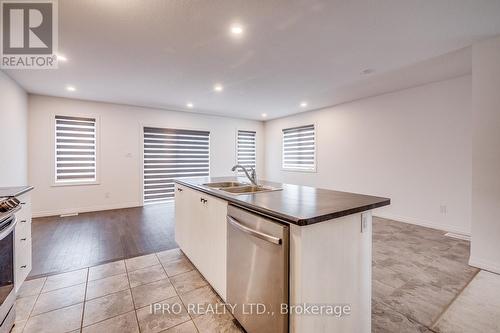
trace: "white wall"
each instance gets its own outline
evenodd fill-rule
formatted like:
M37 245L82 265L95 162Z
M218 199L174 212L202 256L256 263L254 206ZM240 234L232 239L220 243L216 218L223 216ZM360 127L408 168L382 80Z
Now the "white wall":
M270 121L264 125L260 122L128 106L31 95L29 99L29 182L36 187L33 196L33 210L37 216L135 206L140 205L142 198L141 160L142 150L140 134L141 124L178 128L206 129L211 131L211 175L216 176L228 175L235 160L235 128L255 129L258 133L258 171L261 179L266 179L390 197L393 205L377 210L376 215L470 235L472 142L470 121L472 80L469 75L458 78L378 96L326 109ZM66 187L53 186L53 173L51 160L53 156L53 117L55 113L98 115L100 120L100 185ZM285 172L281 170L281 129L309 123L317 124L318 148L318 169L316 173ZM446 206L446 213L441 213L441 206Z
M264 170L263 147L263 122L196 114L103 103L83 101L34 95L29 95L29 182L36 187L33 196L33 211L35 216L55 215L64 213L90 211L114 208L137 206L142 204L142 148L141 125L150 125L171 128L202 129L211 131L210 156L210 168L211 176L226 176L232 174L230 170L235 163L235 152L236 128L256 130L258 146L257 167L259 174ZM99 120L99 136L100 154L98 162L101 183L97 185L65 186L53 186L54 174L51 162L54 154L53 133L53 118L55 114L80 114L97 116Z
M265 126L266 146L266 178L273 180L389 197L393 200L391 206L376 211L375 215L470 235L471 149L470 111L471 107L471 76L458 78L382 95L326 109L306 113L266 122ZM281 171L281 129L311 123L315 123L317 127L317 173L312 173ZM446 206L447 214L441 213L441 206Z
M27 149L27 125L28 127L27 104L28 99L26 92L14 81L7 76L4 72L0 71L0 117L1 121L0 134L1 151L0 158L0 187L27 185Z
M477 44L473 46L473 82L472 86L473 116L473 143L472 176L472 231L470 264L493 272L500 273L500 61L500 37Z

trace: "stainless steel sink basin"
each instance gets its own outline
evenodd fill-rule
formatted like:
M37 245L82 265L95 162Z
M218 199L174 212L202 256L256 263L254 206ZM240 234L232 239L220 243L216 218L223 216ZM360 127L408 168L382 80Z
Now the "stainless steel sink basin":
M248 185L247 183L235 182L217 182L213 183L207 183L202 185L212 188L215 188L220 189L232 187L239 187Z
M269 186L259 185L254 185L247 183L240 182L234 181L228 181L226 182L222 182L206 183L202 185L204 186L221 191L234 195L252 194L254 193L274 191L281 190L281 188L274 188Z
M264 186L247 185L249 186L230 187L228 188L221 188L222 191L228 192L228 193L237 195L240 194L249 194L261 192L265 192L281 190L280 188L276 188Z

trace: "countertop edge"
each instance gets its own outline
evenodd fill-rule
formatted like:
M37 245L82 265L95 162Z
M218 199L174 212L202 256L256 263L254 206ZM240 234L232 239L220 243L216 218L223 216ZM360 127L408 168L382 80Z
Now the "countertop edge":
M387 199L378 203L358 207L351 209L336 212L322 215L310 218L298 218L278 213L274 211L257 206L249 204L243 201L239 201L235 197L227 196L204 187L177 179L173 182L182 185L209 195L212 195L218 198L229 202L241 207L250 209L251 210L285 222L301 226L305 226L314 224L366 211L389 205L391 200Z
M22 195L31 191L34 189L34 186L28 186L22 190L17 192L14 196L17 196L15 197Z
M34 186L26 185L24 186L18 186L0 187L0 196L5 197L17 197L29 192L34 189Z

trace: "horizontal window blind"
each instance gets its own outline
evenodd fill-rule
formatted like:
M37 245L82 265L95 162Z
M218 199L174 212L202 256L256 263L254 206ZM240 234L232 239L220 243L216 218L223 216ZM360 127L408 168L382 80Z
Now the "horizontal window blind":
M254 131L238 130L237 135L237 164L243 165L247 169L251 167L255 169L256 165L256 132ZM238 175L242 175L244 173L238 169Z
M308 125L293 128L283 129L282 156L282 169L302 171L314 171L316 166L315 161L316 148L315 143L315 125Z
M56 183L69 183L92 182L96 181L96 118L89 118L65 116L55 116L55 156L56 160L55 175Z
M170 201L174 199L174 178L180 178L204 177L209 175L209 131L202 131L186 130L144 127L144 204L164 202Z

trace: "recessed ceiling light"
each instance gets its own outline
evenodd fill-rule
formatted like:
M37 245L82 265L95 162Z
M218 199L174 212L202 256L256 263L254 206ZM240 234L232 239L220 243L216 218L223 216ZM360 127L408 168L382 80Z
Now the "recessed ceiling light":
M213 89L215 90L213 91L219 92L223 91L224 88L223 87L221 84L216 84Z
M64 55L58 54L57 56L57 60L59 61L66 62L68 60Z
M230 31L233 36L238 36L236 37L242 36L244 32L244 27L239 24L234 24L230 26Z
M266 113L262 113L261 115L264 119L265 117L266 119L267 115Z
M366 69L361 72L362 75L367 75L372 74L376 71L373 69L369 69L371 68L367 69Z
M300 106L303 107L307 107L308 105L308 103L304 101L300 103Z
M190 109L194 107L193 103L189 102L186 104L187 108L191 108Z
M67 87L66 85L66 90L72 92L76 91L76 88L74 86L68 85Z

